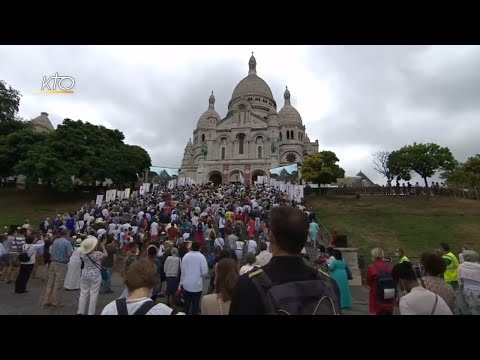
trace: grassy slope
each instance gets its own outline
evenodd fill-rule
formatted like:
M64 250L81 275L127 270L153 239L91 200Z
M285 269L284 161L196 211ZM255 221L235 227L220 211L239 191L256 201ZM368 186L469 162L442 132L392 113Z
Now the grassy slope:
M424 251L430 251L438 247L440 242L448 242L456 254L463 243L471 243L476 250L480 250L480 201L466 200L443 197L413 197L362 196L359 200L354 197L321 198L317 197L307 199L307 207L312 207L317 213L321 222L330 232L334 229L348 236L349 246L360 247L360 254L368 254L371 249L378 246L385 250L387 254L392 254L396 247L401 246L405 248L408 256L416 257Z
M397 246L403 246L409 256L418 256L421 252L435 249L441 241L449 242L456 253L459 252L461 244L471 242L476 250L480 250L480 202L442 197L405 197L363 196L358 200L353 197L341 197L329 198L319 197L307 199L307 206L314 208L323 224L330 232L334 229L349 236L349 246L360 247L360 254L368 254L371 248L379 245L390 255ZM35 228L46 216L53 217L57 214L78 209L86 202L93 200L94 196L87 194L52 194L44 192L6 191L0 189L0 226L22 223L27 218Z
M0 189L0 227L16 224L23 224L25 219L29 219L34 228L38 228L38 224L48 216L53 219L57 213L61 213L70 212L78 209L86 203L94 199L95 196L83 193L75 194L63 194L43 192L38 192L18 191L11 189Z

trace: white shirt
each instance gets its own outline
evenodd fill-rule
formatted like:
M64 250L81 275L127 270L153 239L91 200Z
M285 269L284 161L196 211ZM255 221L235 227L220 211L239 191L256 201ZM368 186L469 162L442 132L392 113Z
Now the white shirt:
M223 238L219 237L217 237L214 242L214 247L221 247L219 248L223 249L225 245L225 242Z
M34 244L23 244L22 248L24 252L26 252L30 258L28 262L21 262L21 264L26 264L24 265L30 264L34 264L35 262L35 255L38 249L43 248L45 244L42 240L41 242Z
M245 265L240 268L239 275L242 275L248 272L254 268L256 266L247 264Z
M257 249L257 244L255 240L249 240L248 243L248 251L246 252L250 252L255 254Z
M225 218L221 217L220 216L219 223L219 229L223 229L225 226Z
M158 224L157 222L153 222L150 227L150 235L151 235L155 236L158 235Z
M452 315L452 312L448 306L442 298L434 293L420 286L416 286L407 294L400 298L399 306L400 314L403 315L432 315L432 311L435 305L435 298L438 297L437 304L433 315Z
M83 227L84 227L85 223L83 220L80 220L75 223L76 232L79 234Z
M109 226L109 233L111 233L113 231L117 229L117 225L114 223L110 223Z
M197 251L190 251L183 257L181 265L181 278L180 285L183 285L184 290L191 292L199 292L203 290L203 279L208 273L208 267L206 259L204 255Z
M272 256L273 255L269 252L264 250L263 252L262 250L256 258L256 261L254 265L259 266L263 266L267 264L271 260Z
M108 209L104 208L102 211L103 218L104 216L106 218L108 215Z
M4 255L5 253L5 249L2 243L0 243L0 257Z
M149 310L145 315L171 315L172 309L166 305L162 303L158 303ZM152 300L149 298L139 298L141 299L129 300L127 298L127 311L130 316L136 311L146 302ZM105 307L102 311L101 315L118 315L118 312L116 304L116 300L114 300L105 306Z

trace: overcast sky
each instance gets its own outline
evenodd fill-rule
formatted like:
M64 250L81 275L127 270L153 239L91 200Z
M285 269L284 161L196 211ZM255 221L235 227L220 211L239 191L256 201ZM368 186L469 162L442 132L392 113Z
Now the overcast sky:
M257 73L270 85L279 110L283 104L283 92L287 84L292 96L292 104L300 113L311 141L318 139L321 150L333 150L348 175L355 175L360 169L375 182L385 183L373 170L371 154L378 150L392 150L414 142L434 142L450 148L457 159L462 160L480 151L478 136L480 132L480 46L267 46L251 45L247 46L0 46L0 77L23 94L19 115L27 119L35 118L43 111L47 112L54 126L62 122L64 118L79 119L123 131L127 143L143 146L149 153L155 166L179 167L185 146L201 114L208 108L208 97L213 89L216 99L216 110L224 118L234 87L248 73L248 60L253 50L257 61ZM68 95L46 95L35 93L40 89L43 76L49 76L55 73L75 78L75 93Z

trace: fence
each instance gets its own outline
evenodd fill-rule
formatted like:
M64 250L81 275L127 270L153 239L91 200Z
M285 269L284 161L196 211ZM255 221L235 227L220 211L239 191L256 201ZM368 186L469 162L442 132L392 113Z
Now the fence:
M423 196L427 195L442 196L449 196L470 199L478 199L475 191L469 191L467 188L462 190L449 188L429 188L421 187L417 188L413 187L411 189L400 187L399 188L393 187L388 188L383 186L378 186L376 187L349 187L327 188L318 188L306 187L304 190L305 197L310 196L316 196L320 195L324 196L347 195L373 195L396 196Z

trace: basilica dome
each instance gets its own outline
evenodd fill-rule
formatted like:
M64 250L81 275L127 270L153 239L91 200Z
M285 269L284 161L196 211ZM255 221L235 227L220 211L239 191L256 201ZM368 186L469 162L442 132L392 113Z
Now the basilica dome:
M252 53L252 55L249 61L249 71L248 76L243 79L238 83L233 92L231 100L244 96L249 95L257 95L265 97L273 100L273 95L271 90L267 83L261 78L256 74L256 60Z

